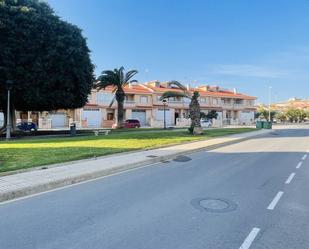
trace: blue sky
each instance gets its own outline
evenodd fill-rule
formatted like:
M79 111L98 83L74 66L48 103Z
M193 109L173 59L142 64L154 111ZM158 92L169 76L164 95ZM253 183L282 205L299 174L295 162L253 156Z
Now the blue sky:
M152 80L176 80L192 86L199 84L210 84L232 89L236 87L238 91L259 97L257 102L268 102L268 87L272 86L272 101L279 101L292 97L309 98L309 0L177 0L47 0L58 15L64 19L79 26L88 40L88 44L92 52L91 56L96 67L96 74L106 69L112 69L123 65L128 69L139 69L137 79L142 82Z

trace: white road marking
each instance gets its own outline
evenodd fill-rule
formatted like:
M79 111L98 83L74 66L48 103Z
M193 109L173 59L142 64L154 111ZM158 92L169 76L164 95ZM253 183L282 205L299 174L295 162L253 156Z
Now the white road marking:
M259 228L253 228L243 243L240 247L239 249L249 249L251 245L256 237L260 230Z
M282 196L284 192L280 191L279 191L270 204L267 208L267 209L272 210L273 210L279 201Z
M289 184L295 176L296 173L293 172L293 174L292 172L286 181L285 184Z
M303 162L302 161L298 163L296 167L296 169L298 169L302 166Z
M302 160L305 160L307 158L307 154L305 154L302 158Z

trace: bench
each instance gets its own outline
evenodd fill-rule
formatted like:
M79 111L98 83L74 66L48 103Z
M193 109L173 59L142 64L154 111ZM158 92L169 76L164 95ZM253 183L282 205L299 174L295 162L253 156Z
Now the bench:
M100 133L104 133L104 135L109 135L109 132L112 130L95 130L93 131L95 136L98 136Z

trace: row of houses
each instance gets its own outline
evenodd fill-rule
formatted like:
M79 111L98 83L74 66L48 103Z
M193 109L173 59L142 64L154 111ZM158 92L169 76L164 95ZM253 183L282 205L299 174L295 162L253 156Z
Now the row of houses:
M163 127L164 111L165 108L166 125L171 126L186 126L190 124L189 113L189 107L190 99L184 98L170 98L167 103L163 103L160 98L165 91L183 91L178 88L171 86L165 82L153 81L142 84L129 84L124 89L126 94L124 106L125 112L125 119L138 119L142 126L159 127ZM113 88L109 87L101 91L93 90L88 98L88 102L83 108L71 110L60 110L53 112L36 112L32 111L16 113L17 122L23 121L27 121L36 123L40 129L53 129L69 127L70 124L74 122L78 128L110 128L117 120L117 105L116 101L111 107L110 104L114 97ZM207 113L212 110L218 111L218 118L214 122L214 126L233 125L248 125L254 123L255 101L255 97L239 93L234 89L233 91L214 86L205 85L194 88L187 87L188 92L198 91L200 95L199 101L202 112Z

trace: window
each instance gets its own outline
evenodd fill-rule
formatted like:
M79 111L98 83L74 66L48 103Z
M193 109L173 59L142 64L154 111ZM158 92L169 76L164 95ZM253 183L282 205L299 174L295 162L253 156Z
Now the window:
M235 104L243 104L243 100L241 99L236 99L235 102Z
M148 97L146 96L141 96L140 98L140 102L143 103L148 103Z
M110 93L97 93L97 103L100 104L108 104L113 100L114 96L114 94Z

